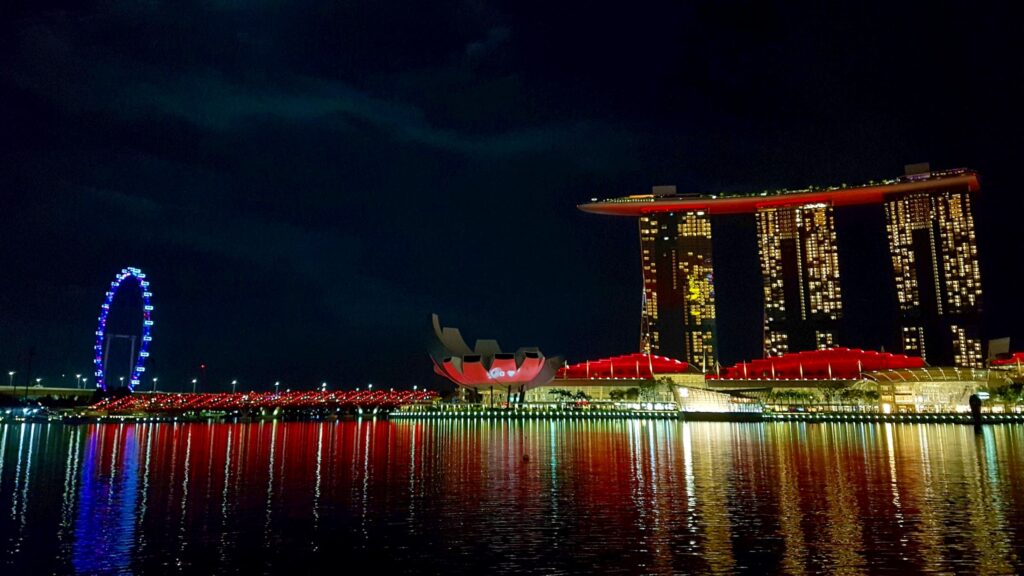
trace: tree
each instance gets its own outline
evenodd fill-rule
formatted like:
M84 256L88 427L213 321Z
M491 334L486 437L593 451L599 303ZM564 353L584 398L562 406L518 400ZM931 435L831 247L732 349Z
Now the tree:
M564 389L557 388L553 388L546 392L550 395L563 400L570 400L574 398L574 394L568 390Z
M768 396L768 403L774 404L799 405L804 405L813 403L817 401L817 396L810 392L795 390L773 390Z
M641 381L639 388L639 396L642 401L654 401L659 400L660 393L667 393L671 396L673 381L667 377L661 377L654 380L649 380Z
M826 404L835 404L840 399L841 395L841 390L834 388L823 388L822 394Z

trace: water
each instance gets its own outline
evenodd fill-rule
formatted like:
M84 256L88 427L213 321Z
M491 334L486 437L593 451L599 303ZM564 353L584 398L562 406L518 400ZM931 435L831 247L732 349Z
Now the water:
M981 434L961 425L684 423L671 421L361 421L319 423L58 425L0 423L0 574L82 573L299 574L319 563L338 573L367 562L381 573L766 573L1021 573L1024 563L1024 425L988 427Z

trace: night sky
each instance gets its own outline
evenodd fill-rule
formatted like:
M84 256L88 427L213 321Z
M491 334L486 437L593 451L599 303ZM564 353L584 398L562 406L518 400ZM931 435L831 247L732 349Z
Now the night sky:
M721 2L652 4L433 2L37 2L5 3L0 17L0 369L24 371L25 351L35 347L34 372L52 384L63 373L90 373L93 331L105 288L123 266L139 266L152 280L155 327L151 372L171 389L192 378L200 361L209 365L209 386L267 387L276 379L293 386L421 385L435 382L426 353L431 311L472 339L494 337L507 347L531 344L574 361L636 351L641 287L636 220L584 214L574 207L587 199L645 192L659 183L703 193L863 182L900 175L906 163L930 162L933 168L971 167L983 175L977 215L988 337L1011 335L1024 350L1024 316L1019 296L1021 185L1024 28L1006 3L930 2L914 7L845 3L841 6ZM881 207L837 210L841 270L849 330L846 345L892 348L894 306ZM721 358L724 364L760 355L761 298L753 216L717 219L714 232Z

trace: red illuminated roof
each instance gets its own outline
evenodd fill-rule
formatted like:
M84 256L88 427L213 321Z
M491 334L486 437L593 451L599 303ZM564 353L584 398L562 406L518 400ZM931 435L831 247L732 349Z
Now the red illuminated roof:
M1015 352L1008 358L993 359L990 363L991 366L1017 366L1024 365L1024 352Z
M442 327L438 315L432 314L432 323L437 341L430 354L435 373L461 386L481 387L488 386L522 386L528 388L545 384L553 378L556 366L562 363L561 357L546 358L536 347L521 348L514 352L502 352L496 340L477 340L473 349L469 348L458 329L450 327Z
M660 374L675 374L687 372L689 365L685 362L661 356L636 353L588 361L570 365L559 369L555 379L651 379Z
M435 372L457 384L465 386L517 385L531 383L545 368L545 358L540 353L528 352L521 357L521 362L517 364L515 355L501 353L493 355L488 369L484 364L485 358L478 355L468 355L461 357L448 357L434 363ZM550 371L546 378L550 379Z
M582 211L607 215L636 216L653 213L681 211L704 211L709 214L728 214L751 213L763 208L820 203L829 203L836 207L880 203L889 195L941 188L961 188L965 186L971 192L977 192L980 188L978 174L965 168L933 173L929 176L913 176L890 180L883 183L852 187L841 187L818 190L787 190L757 194L709 196L656 196L648 194L595 201L577 206Z
M709 374L708 379L737 380L775 379L779 380L816 379L847 380L860 377L864 372L895 369L906 369L923 368L925 364L923 358L889 353L843 348L835 348L824 350L804 351L742 363L726 368L722 368L719 375Z

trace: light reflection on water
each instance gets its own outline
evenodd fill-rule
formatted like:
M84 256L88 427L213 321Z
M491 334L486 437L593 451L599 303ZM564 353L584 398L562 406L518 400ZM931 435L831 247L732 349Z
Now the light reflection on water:
M687 423L667 421L361 421L320 423L35 425L0 425L0 573L290 573L317 562L349 567L356 557L389 572L583 572L622 573L739 572L832 573L899 572L1020 573L1024 568L1024 426L993 426L979 433L960 425Z

